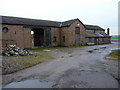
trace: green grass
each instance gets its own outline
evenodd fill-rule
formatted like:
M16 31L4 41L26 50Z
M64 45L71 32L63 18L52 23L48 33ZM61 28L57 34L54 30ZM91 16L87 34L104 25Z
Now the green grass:
M111 60L115 60L120 61L120 57L119 59L120 54L120 50L117 50L112 52L107 56L110 57Z
M50 47L46 47L34 48L27 49L27 50L32 51L34 51L39 52L47 49L48 50L61 49L74 48L84 47L93 46L102 45L106 45L104 44L97 44L93 45L89 45L77 46L68 46L64 47L66 46L62 46ZM106 44L110 44L112 43L108 43Z
M112 42L120 42L120 37L116 36L112 36L111 39Z
M53 60L54 58L48 55L47 52L38 52L38 54L26 56L11 57L5 57L3 60L3 74L8 74L24 69L38 64L49 60Z
M111 39L120 39L120 37L111 37Z

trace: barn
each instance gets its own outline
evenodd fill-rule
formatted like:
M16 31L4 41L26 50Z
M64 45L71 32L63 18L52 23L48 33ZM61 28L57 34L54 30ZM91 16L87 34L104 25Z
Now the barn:
M89 43L94 44L104 44L111 43L111 38L110 40L111 36L109 36L109 32L110 32L108 27L107 31L107 35L105 32L105 29L101 28L100 26L94 25L85 25L86 29L86 40L87 44L91 44Z
M84 25L78 18L62 22L46 20L42 20L25 18L16 17L6 16L2 16L2 26L1 30L2 36L0 40L1 44L2 42L2 47L6 47L9 45L13 44L18 46L22 48L42 47L46 47L61 46L74 46L85 45L90 42L92 42L96 44L105 43L110 43L110 36L106 34L105 34L104 30L101 29L101 30L94 28L93 29L94 25L91 29L91 26ZM98 34L93 33L95 29L96 33L100 31L103 31L103 36L98 35ZM104 38L104 43L103 41L101 42L100 40L103 38ZM94 34L94 35L90 35L90 33ZM89 38L94 38L94 40L93 40ZM99 42L100 43L96 42L96 41L100 41ZM97 36L94 36L95 34Z

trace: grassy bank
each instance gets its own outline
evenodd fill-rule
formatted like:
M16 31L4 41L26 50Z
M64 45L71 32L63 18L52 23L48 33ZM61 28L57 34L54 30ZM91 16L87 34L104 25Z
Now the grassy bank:
M120 54L120 50L118 50L111 52L108 56L109 59L111 60L120 61L120 56L119 58Z
M26 56L10 57L3 57L3 61L2 65L3 63L2 67L3 65L2 70L3 68L2 73L3 74L8 74L21 70L35 65L40 63L45 62L45 61L54 59L54 58L48 55L47 52L45 52L39 51L37 54Z

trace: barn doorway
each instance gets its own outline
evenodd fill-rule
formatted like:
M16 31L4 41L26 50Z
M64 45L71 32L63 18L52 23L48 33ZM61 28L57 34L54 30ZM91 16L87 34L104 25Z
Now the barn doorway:
M33 46L37 47L36 46L38 47L39 45L39 47L44 46L45 43L44 38L44 29L40 29L36 28L37 29L32 29L32 33L31 31L32 35L32 42Z
M44 47L42 46L46 47L50 47L51 45L51 28L47 27L42 27L44 28L35 28L31 29L32 41L33 48L34 47Z

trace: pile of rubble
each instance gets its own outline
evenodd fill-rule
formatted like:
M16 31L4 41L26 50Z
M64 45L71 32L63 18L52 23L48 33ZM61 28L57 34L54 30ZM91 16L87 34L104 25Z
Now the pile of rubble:
M2 48L2 55L5 56L23 56L30 55L29 51L26 50L18 47L15 45L10 45L6 48Z

